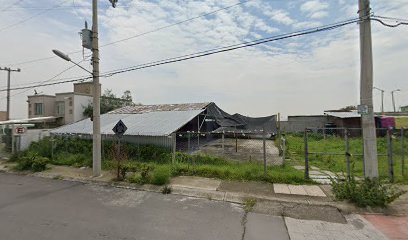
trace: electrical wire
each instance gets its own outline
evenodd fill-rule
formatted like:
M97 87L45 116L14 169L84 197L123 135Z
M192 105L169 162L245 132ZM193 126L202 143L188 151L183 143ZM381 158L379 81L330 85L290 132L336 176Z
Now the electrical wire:
M42 15L54 9L68 1L69 0L65 0L67 1L64 1L59 4L52 7L48 8L45 10L39 12L29 17L17 22L4 27L0 28L0 32L14 27L24 23L32 19Z
M59 76L73 68L77 66L75 65L73 65L58 73L52 77L46 80L41 81L37 82L32 82L31 84L39 83L39 85L35 85L32 87L36 87L41 85L42 84L53 81L54 80ZM31 90L31 88L27 88L29 89L11 95L11 97L22 94L30 90ZM74 77L69 77L71 78L66 78L58 79L58 81L64 80L64 79L68 80L72 80L73 78ZM79 76L81 77L76 77L73 79L80 79L88 77L89 76ZM17 86L15 89L9 89L12 90L19 90ZM78 64L84 61L86 60L83 60L78 63ZM26 89L27 87L23 88L19 88L22 89ZM5 99L6 97L0 99L1 100Z
M373 17L378 18L389 20L393 20L399 22L408 22L408 19L398 18L391 17L385 16L373 15Z
M331 30L362 21L361 19L357 18L344 21L315 28L298 31L286 34L283 34L267 38L260 39L249 42L245 42L240 44L236 44L228 46L205 51L197 53L190 54L178 57L166 59L149 63L133 66L106 72L100 75L99 77L109 77L117 74L148 68L166 64L178 62L201 57L234 50L248 47L270 42L301 36L310 34L320 32ZM45 84L33 85L23 87L13 88L9 90L16 90L30 88L60 84L70 82L82 81L93 77L84 77L80 78L50 83ZM8 90L6 89L0 89L0 92Z
M326 25L316 28L312 28L289 33L285 34L277 35L272 37L264 38L248 42L226 46L204 51L166 59L148 63L139 65L106 72L101 75L105 77L109 77L119 73L147 68L155 66L187 60L215 54L234 50L238 49L257 45L269 42L281 40L289 38L296 37L313 33L325 31L330 30L361 21L359 18L356 18L332 24Z
M24 0L18 0L8 6L0 10L0 12L2 12L6 11L16 5L23 1Z
M146 32L140 33L136 35L114 41L109 43L103 44L100 45L100 48L112 45L132 39L147 35L161 30L175 26L181 24L201 18L207 16L211 15L220 11L226 10L246 3L253 0L247 0L245 1L239 2L235 4L220 8L211 12L210 12L200 15L181 21L171 24L160 27ZM9 64L8 65L12 66L16 66L34 63L44 61L46 61L57 57L55 56L51 56L49 57L39 58L26 61ZM67 54L76 54L82 52L81 50L77 50L77 51L68 52Z
M377 18L372 17L371 19L370 17L371 20L376 21L387 27L394 28L398 27L402 25L408 25L408 22L399 22L396 24L390 24L386 23L383 21Z

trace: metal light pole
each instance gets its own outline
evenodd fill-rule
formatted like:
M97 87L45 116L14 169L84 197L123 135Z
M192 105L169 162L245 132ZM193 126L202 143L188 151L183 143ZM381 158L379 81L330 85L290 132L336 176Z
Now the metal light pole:
M373 89L377 89L377 90L381 91L381 112L383 116L384 113L384 94L385 90L377 88L378 87L373 87Z
M370 15L371 9L369 0L358 0L359 4L359 11L358 11L361 22L360 23L360 57L361 61L360 90L360 104L366 111L361 116L361 121L363 137L364 153L364 176L371 179L379 177L378 169L377 146L377 142L375 124L373 106L373 67L372 50L371 27Z
M392 101L393 107L393 111L396 112L396 109L394 96L394 92L398 92L402 90L399 89L398 89L391 91Z

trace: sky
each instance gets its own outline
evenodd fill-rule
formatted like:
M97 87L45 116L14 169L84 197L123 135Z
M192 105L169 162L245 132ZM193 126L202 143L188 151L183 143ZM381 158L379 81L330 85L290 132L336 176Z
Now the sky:
M324 110L336 109L351 105L358 105L360 87L359 24L352 24L338 29L287 39L205 57L120 74L100 79L103 89L110 89L118 96L130 89L134 101L144 104L183 103L194 102L214 102L225 111L256 117L280 113L284 118L289 115L305 115L322 114ZM132 38L100 48L100 71L104 72L239 43L320 26L358 17L358 0L251 0L247 1L231 0L132 0L119 0L116 8L112 8L108 0L99 0L99 37L101 46L115 41ZM85 71L53 55L53 48L70 54L72 60L91 70L89 50L82 50L79 33L86 20L91 27L91 0L0 0L0 67L22 68L20 73L12 73L11 87L18 87L49 80L58 74L55 80L87 75ZM385 111L392 111L391 90L402 89L395 93L396 107L408 105L408 88L406 78L408 50L408 26L389 28L372 21L373 56L374 62L374 86L385 90L384 99ZM73 91L72 82L50 86L11 91L11 119L27 118L27 95L34 95L34 89L39 93L50 94ZM371 0L371 8L374 15L408 19L408 0ZM375 111L381 111L381 91L373 90ZM0 70L0 89L5 90L7 82L7 73ZM0 110L6 110L6 91L0 91ZM158 29L223 8L227 8L177 25ZM43 61L23 62L47 58ZM394 25L393 19L386 22Z

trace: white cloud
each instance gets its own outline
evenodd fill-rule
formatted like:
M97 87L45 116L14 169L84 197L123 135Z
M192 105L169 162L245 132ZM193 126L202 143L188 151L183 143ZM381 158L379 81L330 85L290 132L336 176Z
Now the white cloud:
M321 2L320 0L310 0L312 1L308 1L302 4L300 7L301 12L305 13L307 16L313 19L318 19L323 18L328 16L328 11L325 11L329 8L329 4L325 2Z
M248 115L261 116L280 112L286 115L297 114L321 114L324 109L358 104L359 86L359 54L358 25L351 25L346 28L267 44L206 57L127 73L101 79L104 89L111 88L117 95L128 89L132 91L135 101L145 103L160 103L214 101L230 113L238 112ZM310 12L304 13L321 15L309 20L293 15L284 9L265 7L256 0L247 5L238 6L219 13L165 29L101 49L101 72L106 71L237 43L247 39L259 38L266 34L278 31L286 32L293 28L303 28L314 27L325 23L320 12L330 12L329 17L336 16L331 12L340 11L342 15L347 9L335 9L309 6ZM80 49L80 42L77 33L83 25L84 16L90 13L82 7L80 14L71 13L67 16L48 15L1 34L0 43L1 48L0 65L46 56L53 47L67 52ZM187 1L177 5L170 1L133 1L125 8L108 9L100 12L101 44L132 36L208 12L235 2L203 1ZM405 86L405 61L408 51L405 45L408 40L407 28L390 29L373 23L373 43L375 84L388 90ZM21 85L51 77L71 65L57 58L50 61L20 66L23 72L14 74L12 84ZM23 117L27 114L24 94L12 98L12 118ZM383 15L402 16L407 12L404 3L393 4L381 11ZM36 90L49 94L72 90L72 84L64 84L51 87L43 87ZM8 13L2 24L8 24L30 15L25 10L16 14ZM397 105L408 103L406 91L396 94ZM74 68L60 77L85 75L80 69ZM386 0L372 0L373 9L388 5ZM5 106L4 93L0 93L0 106ZM81 54L71 55L74 60L81 60ZM89 4L87 0L80 0L77 4ZM1 74L0 81L5 83L5 75ZM82 62L83 66L90 68L89 62ZM346 7L355 8L355 4ZM378 98L375 102L378 110ZM283 25L288 27L279 29ZM264 17L269 16L270 21Z

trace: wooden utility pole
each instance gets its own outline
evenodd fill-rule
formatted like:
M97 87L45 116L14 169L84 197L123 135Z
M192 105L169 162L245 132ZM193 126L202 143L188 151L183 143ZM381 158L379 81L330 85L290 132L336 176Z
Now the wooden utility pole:
M359 5L360 29L360 59L361 63L360 88L360 102L362 109L368 110L361 115L361 121L363 137L364 153L364 175L371 179L379 177L378 170L377 146L376 132L373 107L373 70L372 47L371 31L370 12L370 4L369 0L359 0Z
M8 73L7 88L7 111L6 120L10 120L10 86L11 72L18 72L22 71L18 68L19 69L13 69L5 67L5 68L0 67L0 70L9 72Z

